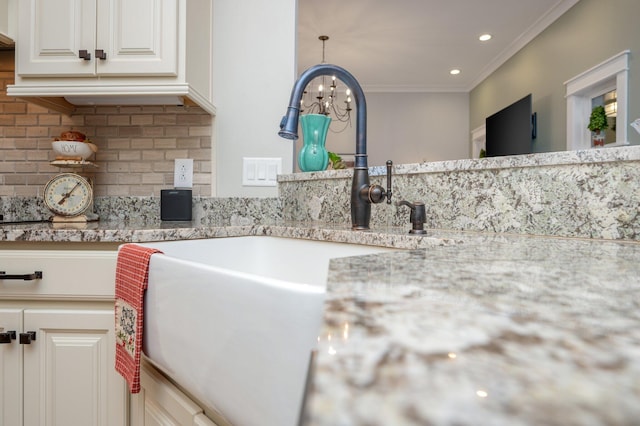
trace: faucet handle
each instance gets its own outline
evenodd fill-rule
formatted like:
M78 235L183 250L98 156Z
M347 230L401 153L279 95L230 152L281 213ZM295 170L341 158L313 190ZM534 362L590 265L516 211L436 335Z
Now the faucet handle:
M362 188L360 194L362 198L370 203L381 203L386 197L387 204L391 204L392 191L391 186L392 179L391 175L392 161L388 160L386 163L387 169L387 186L386 191L382 186L375 184L370 185Z
M410 217L410 221L413 225L411 230L408 232L411 234L426 234L426 231L424 229L424 224L426 221L426 210L424 202L419 202L411 203L405 200L396 203L397 206L405 205L411 209Z

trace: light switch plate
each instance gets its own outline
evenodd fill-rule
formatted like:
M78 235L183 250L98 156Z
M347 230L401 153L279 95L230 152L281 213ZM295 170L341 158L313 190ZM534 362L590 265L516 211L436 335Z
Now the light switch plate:
M243 186L277 186L277 175L282 172L282 158L269 158L243 157Z

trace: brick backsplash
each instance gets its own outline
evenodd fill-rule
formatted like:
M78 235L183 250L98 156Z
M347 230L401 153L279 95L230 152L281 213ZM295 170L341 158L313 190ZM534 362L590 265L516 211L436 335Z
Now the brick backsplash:
M197 106L101 106L79 107L69 116L42 107L29 102L6 95L6 86L14 82L14 51L0 51L0 196L41 196L44 184L55 174L66 171L74 171L93 179L95 196L158 196L161 189L172 188L173 182L174 158L194 158L193 194L211 196L211 155L212 119L210 115ZM97 167L84 167L80 169L58 168L49 163L56 157L51 148L51 141L63 131L71 129L83 132L98 146L98 151L92 159Z

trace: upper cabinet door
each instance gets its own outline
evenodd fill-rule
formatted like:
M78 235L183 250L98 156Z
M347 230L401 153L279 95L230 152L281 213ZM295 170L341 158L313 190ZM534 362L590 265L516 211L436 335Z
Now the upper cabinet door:
M178 51L178 0L99 0L97 16L97 34L96 49L105 51L107 55L105 59L97 59L98 75L168 75L173 76L177 75Z
M178 72L178 0L20 0L19 5L19 42L17 72L20 76L35 77L43 76L72 77L119 76L175 76Z
M38 76L62 75L77 76L94 76L96 72L93 56L93 52L96 41L95 25L96 21L96 0L19 0L18 5L19 26L18 31L17 68L19 75ZM82 49L91 55L91 59L85 60L80 58Z

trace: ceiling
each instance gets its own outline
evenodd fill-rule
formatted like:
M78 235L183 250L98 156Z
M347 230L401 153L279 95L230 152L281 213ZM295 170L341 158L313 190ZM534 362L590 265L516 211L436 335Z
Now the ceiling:
M298 73L322 61L322 43L317 36L327 35L331 38L326 42L325 61L344 67L354 75L366 91L395 92L468 92L571 7L580 0L298 0ZM480 42L477 37L487 32L493 36L489 42ZM461 74L453 76L448 72L454 68L461 69Z

